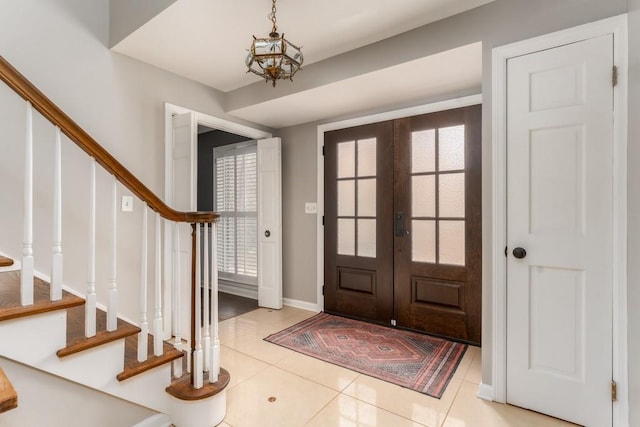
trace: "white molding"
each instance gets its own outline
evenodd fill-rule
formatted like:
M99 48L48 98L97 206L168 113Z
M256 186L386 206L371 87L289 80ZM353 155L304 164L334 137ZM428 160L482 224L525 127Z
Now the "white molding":
M222 279L219 279L218 284L218 288L219 292L230 294L255 300L258 300L258 289L257 285L246 284L237 282L234 282Z
M283 298L283 304L287 306L315 312L318 312L322 311L319 306L320 305L304 301L293 299L287 298Z
M159 413L145 419L139 422L131 427L170 427L172 424L171 418L168 414Z
M477 397L484 400L489 401L494 401L495 399L494 389L493 386L487 384L481 383L478 388Z
M499 402L506 402L506 264L504 253L506 238L506 73L507 59L607 34L614 34L614 60L619 72L618 84L614 89L614 185L613 204L614 224L613 237L614 241L613 312L613 376L617 383L618 399L613 406L613 426L627 426L629 422L627 332L627 280L626 276L627 260L626 246L627 218L627 173L626 169L627 131L627 16L625 14L523 41L495 48L492 53L492 112L493 116L492 133L493 168L492 172L493 194L492 204L493 212L493 274L492 379L494 399Z
M441 111L475 105L482 103L482 94L476 94L417 106L370 115L319 125L317 129L317 218L316 230L317 244L317 301L316 305L319 311L324 311L324 300L322 289L324 282L324 227L322 223L324 212L324 162L323 149L325 132L356 126L409 117Z

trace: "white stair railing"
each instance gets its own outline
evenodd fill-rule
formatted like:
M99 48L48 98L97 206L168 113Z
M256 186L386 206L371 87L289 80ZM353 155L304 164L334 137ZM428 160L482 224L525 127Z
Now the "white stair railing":
M180 224L174 223L172 228L173 232L173 251L172 256L173 270L172 293L172 305L173 303L172 319L174 339L174 348L180 351L183 350L181 331L181 283L180 240ZM181 359L175 359L173 365L173 374L175 378L180 378L183 373L183 364Z
M193 350L193 372L192 379L194 388L198 389L203 386L203 372L204 368L203 361L202 338L202 321L201 282L202 272L201 263L201 241L200 224L196 224L195 233L196 244L195 249L196 252L195 257L196 266L195 283L192 289L194 294L193 299L195 302L193 306L195 322L193 326L195 339L195 347Z
M212 231L211 236L210 268L211 274L211 294L210 315L211 323L210 327L211 331L211 361L209 373L209 380L211 384L217 382L220 371L220 344L218 332L218 278L217 255L217 224L213 222L210 226Z
M89 212L89 233L88 264L88 278L85 307L85 337L92 337L96 335L96 289L95 285L96 239L96 163L95 158L91 158L90 177Z
M209 296L210 289L209 284L210 272L209 253L210 255L209 240L209 224L206 223L202 225L204 230L203 243L203 247L204 253L202 258L203 260L203 265L202 284L198 287L202 290L203 296L203 310L202 333L204 365L203 370L208 373L211 365L211 356L210 321L210 305Z
M161 216L156 200L145 198L137 193L143 202L140 284L140 332L138 336L137 360L142 362L148 359L148 338L150 330L154 338L153 354L160 357L164 351L164 339L162 301L162 251L163 245L161 231L164 217L173 222L172 235L164 236L173 248L172 261L172 323L174 347L179 350L183 349L182 337L187 339L190 355L187 359L187 370L192 374L192 383L197 389L204 386L204 373L209 372L209 383L216 383L220 370L220 345L218 331L217 226L212 222L194 222L208 217L202 213L180 213L163 206ZM26 125L23 240L22 244L21 305L31 305L34 301L34 267L33 246L34 144L33 105L27 100ZM53 221L50 299L54 301L62 299L63 268L62 229L62 130L77 144L73 131L69 133L67 126L47 115L55 129L53 192ZM97 194L96 165L98 157L87 151L90 156L88 239L88 266L85 311L85 337L93 337L97 334L96 249L96 208ZM131 190L131 185L124 182L130 177L123 178L101 160L100 164L113 174L109 227L109 258L107 300L107 331L115 331L117 327L118 297L117 274L117 225L118 205L117 201L118 183L119 179ZM181 282L180 222L191 221L193 233L194 283ZM149 326L148 299L148 216L149 206L156 210L155 233L155 267L153 324ZM181 306L182 286L189 286L194 304L191 305L193 323L190 329L183 331L181 325ZM174 375L179 378L182 374L182 363L178 360L174 365ZM205 221L215 220L215 216L211 214Z
M117 275L117 213L118 209L117 202L117 180L113 176L111 201L110 236L109 277L109 287L107 313L107 331L115 331L117 327L118 299L117 280L116 273Z
M148 335L149 331L147 317L147 290L148 284L147 280L148 258L148 209L146 205L144 205L142 213L142 234L141 257L141 269L140 292L140 326L141 330L138 335L137 348L137 359L140 363L146 361L148 356Z
M34 297L34 292L33 288L34 282L33 234L33 111L31 103L27 101L26 128L25 161L24 202L24 219L23 250L21 280L21 306L33 305Z
M61 153L61 133L60 128L56 126L55 131L54 164L54 184L53 195L54 199L53 208L53 231L52 254L51 284L50 287L50 299L53 301L61 300L62 296L63 263L62 240L62 195L61 172L62 168Z
M155 306L153 328L154 342L154 356L160 356L163 354L163 329L162 306L162 286L161 274L162 268L161 261L162 255L161 232L161 226L162 218L158 213L156 214L155 231L155 242L156 246L155 251L155 275L154 298L154 302Z

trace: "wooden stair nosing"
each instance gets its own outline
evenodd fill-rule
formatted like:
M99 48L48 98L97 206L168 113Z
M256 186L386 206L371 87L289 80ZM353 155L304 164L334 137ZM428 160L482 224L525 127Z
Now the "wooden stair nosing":
M137 336L130 336L125 339L125 357L124 370L116 376L119 382L133 377L142 373L171 362L184 356L183 352L175 348L169 343L163 341L163 354L160 356L153 355L153 336L149 334L147 351L148 357L146 361L142 362L138 362L137 357L137 344L138 340Z
M8 267L13 265L14 264L14 260L13 259L2 256L0 256L0 267Z
M55 301L50 301L50 288L49 284L38 278L34 278L34 304L27 306L20 305L20 271L0 272L0 321L8 320L18 318L59 310L80 306L84 304L85 300L70 293L65 291L62 294L62 299Z
M167 393L181 400L192 401L205 399L216 395L225 389L229 383L230 379L230 375L228 371L220 367L220 373L218 377L218 381L214 383L209 383L208 377L208 373L204 373L204 385L199 389L194 388L191 382L190 375L183 375L181 378L173 380L171 385L165 389Z
M84 307L76 307L67 310L67 345L56 352L57 356L61 358L68 356L108 343L134 335L140 332L140 328L121 319L117 320L117 329L110 332L106 330L106 312L100 309L96 309L96 335L90 338L85 337L85 312Z
M17 393L9 380L2 369L0 367L0 413L1 413L17 408L18 404L18 398Z

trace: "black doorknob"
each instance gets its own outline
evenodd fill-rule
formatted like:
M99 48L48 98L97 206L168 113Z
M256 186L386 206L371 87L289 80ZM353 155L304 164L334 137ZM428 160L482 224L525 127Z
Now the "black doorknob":
M269 230L266 230L264 234L266 238L270 237L271 234Z
M525 258L527 253L525 249L520 247L515 247L512 252L514 257L520 259L521 259Z

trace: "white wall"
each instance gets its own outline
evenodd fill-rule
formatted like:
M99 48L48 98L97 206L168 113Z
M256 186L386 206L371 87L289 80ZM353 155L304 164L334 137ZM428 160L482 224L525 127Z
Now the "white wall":
M222 109L223 95L216 90L112 52L107 49L109 34L109 0L21 0L0 2L0 54L11 63L152 190L158 195L163 195L164 119L164 103L168 102L227 119ZM22 172L25 126L25 104L4 85L0 83L0 181L3 185L3 198L0 204L0 251L19 258L22 238ZM69 142L64 140L63 179L64 218L63 223L64 283L83 292L86 287L87 276L88 158ZM52 206L51 193L53 129L37 116L36 125L35 253L37 269L46 274L50 269ZM141 205L135 202L133 213L119 213L119 244L118 260L121 313L134 320L139 318L138 299ZM99 169L98 236L98 256L97 281L99 300L106 301L107 275L109 179ZM148 280L153 281L152 268Z
M100 427L131 426L155 414L155 411L131 403L18 363L4 358L0 358L0 365L16 390L18 397L18 407L0 415L0 426L7 427L45 426L54 427Z

